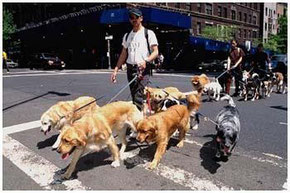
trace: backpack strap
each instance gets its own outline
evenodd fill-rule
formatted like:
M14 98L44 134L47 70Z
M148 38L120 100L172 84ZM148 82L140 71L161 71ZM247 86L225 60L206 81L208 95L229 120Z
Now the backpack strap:
M144 30L145 37L147 42L147 46L149 54L151 54L150 45L149 46L148 35L148 30L146 27Z

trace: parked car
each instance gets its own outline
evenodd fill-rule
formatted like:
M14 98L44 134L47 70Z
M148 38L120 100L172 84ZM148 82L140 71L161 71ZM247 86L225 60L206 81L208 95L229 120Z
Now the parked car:
M210 60L205 60L205 61L198 64L197 65L197 69L201 71L223 71L225 68L225 64L226 64L224 60L222 61L214 59L208 59Z
M7 60L7 64L8 68L15 68L19 66L19 64L18 63L13 61L14 60L8 59Z
M278 63L281 63L285 66L287 66L287 55L280 54L278 55L273 55L271 58L271 65L272 69L275 69L277 67Z
M63 61L58 57L54 54L50 53L36 53L31 56L29 64L30 69L36 68L49 69L55 68L60 69L66 68L65 67L66 65L64 61Z

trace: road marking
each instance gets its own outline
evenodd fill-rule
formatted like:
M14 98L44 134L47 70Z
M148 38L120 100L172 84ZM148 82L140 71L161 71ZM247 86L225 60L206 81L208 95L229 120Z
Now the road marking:
M40 120L36 121L34 121L17 125L7 127L3 128L3 134L10 134L27 130L35 128L40 127ZM241 154L240 155L251 159L262 163L268 163L274 166L276 166L282 168L287 168L287 164L285 163L281 164L276 162L272 160L254 156L245 154L245 153L242 154L236 151L233 152L239 154ZM190 144L194 144L200 147L204 147L202 146L204 145L194 140L189 139L186 137L184 141L185 142ZM273 158L275 155L267 153L264 153L262 154ZM176 134L175 132L175 136L178 135L178 131ZM278 158L279 156L275 157ZM279 157L282 159L284 158ZM189 135L188 133L187 136ZM270 156L271 155L273 156Z
M151 171L159 176L161 176L174 182L183 186L188 187L193 190L221 190L219 191L228 190L233 190L233 188L228 187L223 184L219 182L215 184L209 180L200 178L189 172L175 167L175 168L167 166L161 163L159 163L158 167L153 170L149 170L148 167L149 162L146 162L148 163L136 165L139 167L145 168L147 170ZM129 152L125 152L125 154L124 158L126 159L134 157L138 155L139 154L139 150L134 150Z
M279 122L279 124L283 125L287 125L287 123L283 122Z
M284 159L283 158L279 156L273 154L267 153L261 153L263 154L270 157L276 158L280 160Z
M6 135L14 133L23 131L39 127L41 126L40 120L36 121L34 121L21 124L11 126L3 128L3 135Z
M50 190L54 188L50 184L54 179L55 172L61 169L59 168L47 160L40 156L39 156L17 141L6 135L3 138L3 155L7 158L21 170L29 176L33 180L38 184L45 189ZM70 180L61 183L66 186L66 190L87 190L88 188L82 185L80 181L76 179Z

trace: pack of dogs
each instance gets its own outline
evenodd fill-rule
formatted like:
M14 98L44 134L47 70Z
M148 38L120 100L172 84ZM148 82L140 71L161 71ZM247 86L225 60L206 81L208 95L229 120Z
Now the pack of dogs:
M62 101L55 104L42 114L41 119L41 130L45 135L53 129L60 132L52 148L60 154L62 159L66 159L71 155L73 156L67 169L61 176L62 181L70 179L80 158L88 153L97 152L108 147L113 157L111 167L116 167L120 166L121 161L126 158L125 153L127 145L127 130L130 129L135 135L137 142L149 144L156 143L156 149L153 160L149 165L149 169L156 169L166 151L169 140L175 132L179 133L179 141L176 147L183 147L186 133L191 129L198 129L199 117L199 109L201 105L201 98L203 94L209 94L209 100L224 101L228 101L228 104L221 109L216 118L216 157L229 156L236 144L239 138L240 128L239 113L233 100L228 94L221 97L222 88L217 81L212 81L204 74L193 76L190 81L193 87L192 91L186 92L181 92L178 88L174 87L159 88L145 87L144 92L146 99L144 101L143 110L139 111L137 107L130 101L119 101L110 103L103 106L98 106L95 97L83 96L71 101ZM283 87L284 81L280 74L273 74L263 80L256 79L257 75L250 75L245 72L243 76L245 82L244 91L245 99L250 91L256 93L261 88L265 90L265 94L269 97L274 85L277 85L277 89L286 89ZM114 136L116 133L121 143L120 150L118 147ZM255 99L258 95L254 94Z

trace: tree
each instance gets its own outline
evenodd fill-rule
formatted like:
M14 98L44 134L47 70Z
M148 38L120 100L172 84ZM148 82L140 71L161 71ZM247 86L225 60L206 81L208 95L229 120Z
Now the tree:
M13 21L13 17L12 13L7 10L4 9L3 14L3 40L6 41L11 39L11 34L15 32L16 30L16 26Z
M206 26L202 31L201 37L202 36L206 38L213 39L215 40L228 42L229 41L232 39L234 39L237 28L236 26L226 26L220 25L215 27L213 26Z
M278 52L283 53L287 53L287 26L288 28L287 23L288 25L287 16L287 12L286 15L281 16L278 20L278 25L279 25L278 29L277 38L277 48Z

